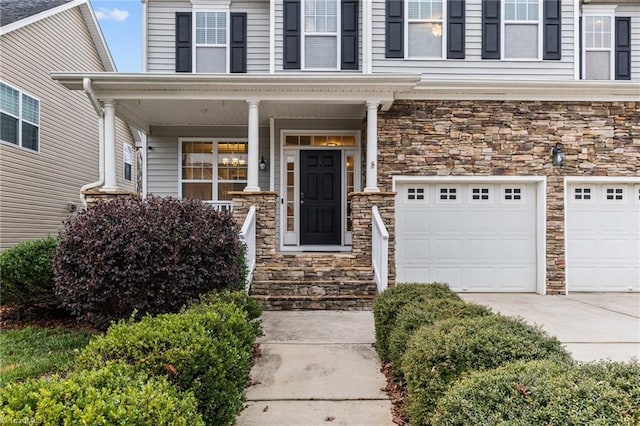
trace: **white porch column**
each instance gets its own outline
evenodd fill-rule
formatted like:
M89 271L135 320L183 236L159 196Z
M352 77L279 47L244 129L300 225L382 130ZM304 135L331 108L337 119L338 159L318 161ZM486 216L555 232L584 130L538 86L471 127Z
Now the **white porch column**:
M259 100L246 100L249 106L248 121L248 150L247 173L247 185L244 190L246 192L260 192L258 175L259 169Z
M113 191L117 190L116 171L116 136L115 105L115 100L106 100L103 102L104 114L104 184L101 190L104 191Z
M367 138L366 161L366 184L364 192L378 192L380 191L377 185L377 111L379 103L374 101L367 101Z

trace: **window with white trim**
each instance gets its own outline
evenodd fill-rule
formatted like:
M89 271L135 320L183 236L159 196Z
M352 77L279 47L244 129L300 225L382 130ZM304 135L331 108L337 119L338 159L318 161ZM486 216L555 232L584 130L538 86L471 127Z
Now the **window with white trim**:
M506 59L527 59L540 60L541 56L542 30L541 32L542 1L538 0L505 0L503 3L503 53L502 57Z
M446 0L409 0L407 3L407 19L406 23L407 45L407 56L410 58L444 58L446 50L444 36L445 32Z
M458 188L456 187L440 187L438 190L438 199L441 201L454 201L458 200Z
M425 196L426 196L425 188L419 187L411 187L407 188L407 200L410 201L424 201L426 200Z
M40 101L3 82L0 82L0 140L29 150L38 151L39 147L40 109Z
M339 63L338 59L339 51L338 39L339 27L339 8L338 0L304 0L303 30L304 66L305 69L337 69Z
M574 190L574 200L579 201L588 201L592 199L592 189L588 187L575 187Z
M471 202L486 201L490 201L490 188L486 187L472 187L471 190L470 194L471 198Z
M606 187L605 190L605 201L623 201L624 199L624 188L622 187Z
M181 191L182 197L207 201L212 200L231 200L230 191L242 191L246 186L247 178L247 141L232 141L222 140L218 141L204 140L182 140L181 145Z
M228 31L228 13L225 11L195 11L194 40L195 40L194 57L194 66L195 72L204 73L226 73L228 69L227 63Z
M506 187L504 188L503 189L503 200L506 201L522 201L524 200L524 196L523 189L520 187Z
M584 78L588 80L610 80L613 76L613 61L614 35L613 24L614 16L601 14L597 15L589 15L585 14L583 17L583 60Z

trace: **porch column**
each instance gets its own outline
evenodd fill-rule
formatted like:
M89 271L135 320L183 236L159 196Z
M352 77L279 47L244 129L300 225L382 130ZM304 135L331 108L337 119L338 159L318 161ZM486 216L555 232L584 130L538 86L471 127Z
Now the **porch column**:
M367 107L367 138L366 161L366 184L364 192L378 192L380 191L377 185L377 111L379 102L375 101L369 101L366 103Z
M110 99L103 102L104 116L104 184L100 191L113 191L117 190L116 171L116 136L115 105L115 101Z
M247 173L247 185L244 190L246 192L260 192L258 175L259 167L259 112L258 108L259 102L258 100L246 100L249 106L248 121L248 150Z

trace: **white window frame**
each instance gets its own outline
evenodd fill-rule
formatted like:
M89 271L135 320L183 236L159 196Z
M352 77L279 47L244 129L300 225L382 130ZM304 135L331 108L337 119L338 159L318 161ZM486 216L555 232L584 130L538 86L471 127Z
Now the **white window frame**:
M502 0L501 2L501 16L500 29L501 35L500 39L501 47L500 59L504 61L543 61L543 47L544 49L543 40L543 6L544 0L538 0L538 17L537 21L527 20L514 20L506 21L506 1ZM510 24L521 25L533 25L535 21L538 31L537 50L538 56L534 58L507 58L505 54L506 50L506 26Z
M581 204L594 203L597 196L596 193L596 187L584 184L572 185L571 187L569 196L572 203L579 203ZM587 199L584 198L586 194L583 192L588 189L589 191L589 198ZM580 194L577 194L576 190L580 189L579 190L583 191ZM580 195L581 197L580 199L576 199L576 195Z
M501 204L524 204L526 201L526 186L520 185L512 184L514 185L501 185L500 190L500 200ZM520 198L518 199L512 198L516 195L515 192L511 192L511 199L506 198L507 195L506 190L509 189L514 190L518 189Z
M448 11L448 0L442 0L442 17L440 20L432 19L409 19L409 2L408 0L404 2L404 15L406 17L404 24L404 46L406 46L404 55L404 59L411 60L443 60L447 59L447 41L448 25L447 21ZM442 53L440 57L409 56L409 23L440 23L442 28L442 46L441 51Z
M613 184L611 185L602 185L602 197L603 203L608 204L628 204L628 196L625 185L617 185ZM612 195L614 199L608 199L608 195ZM613 190L612 194L607 193L609 189ZM621 197L621 199L616 199L617 195ZM619 190L621 192L616 192Z
M228 74L230 73L230 16L230 10L214 9L194 6L193 9L192 36L193 43L192 56L192 69L194 74L206 74L202 72L197 71L197 49L200 48L212 47L216 48L225 47L225 73ZM196 23L197 19L197 13L224 13L226 21L226 34L225 36L226 44L197 44L196 31L197 27Z
M341 45L340 38L342 30L341 25L341 0L332 0L336 2L336 32L306 32L306 4L308 0L302 0L300 17L301 21L301 55L300 59L301 63L301 69L307 71L335 71L341 69ZM336 42L336 67L330 67L312 68L306 66L306 36L322 36L331 37L335 36Z
M17 139L17 143L14 143L0 139L0 142L9 146L33 153L39 153L41 144L41 127L40 123L41 111L41 101L39 98L12 85L3 80L0 80L1 83L18 92L18 116L15 115L7 111L1 111L2 113L18 120ZM37 127L38 132L37 145L37 150L23 146L22 133L22 125L23 121L33 126ZM38 102L38 123L34 123L23 118L23 95L30 97Z
M480 185L476 185L470 184L468 187L469 204L492 204L494 196L493 191L491 186ZM478 194L474 194L472 190L476 190L480 190ZM476 195L480 198L477 199L473 199L474 195ZM483 194L482 190L487 190L487 194ZM483 195L487 195L487 199L482 199Z
M460 204L462 200L461 198L462 196L461 185L446 184L444 185L437 185L436 188L435 199L436 197L436 203L443 204ZM442 200L441 196L441 190L445 188L447 198ZM455 195L455 199L448 198L452 195ZM452 193L449 191L453 190L456 192Z
M247 143L247 149L248 147L248 138L207 138L187 137L178 139L179 148L178 165L178 195L181 200L183 197L183 191L182 189L183 183L207 183L211 182L212 188L212 200L201 200L204 201L227 201L225 200L220 200L219 198L218 183L245 183L246 185L247 180L231 180L219 179L218 174L218 144L227 142L234 143ZM212 151L213 160L212 179L184 179L182 175L183 142L195 142L212 143L213 153Z
M591 6L583 5L582 18L582 24L580 29L582 40L581 65L581 79L586 79L587 70L586 61L587 52L594 51L609 52L609 80L600 80L603 81L608 81L615 80L615 62L614 58L615 54L615 10L616 6ZM598 17L609 18L611 23L610 48L587 48L587 41L586 26L587 17Z

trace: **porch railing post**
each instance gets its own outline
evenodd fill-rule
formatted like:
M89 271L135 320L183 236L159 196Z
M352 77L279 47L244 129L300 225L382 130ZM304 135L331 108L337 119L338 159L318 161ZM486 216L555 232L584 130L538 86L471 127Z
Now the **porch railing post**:
M259 100L246 100L249 106L248 119L248 150L247 173L247 185L244 190L246 192L260 192L258 172L259 168Z
M377 111L379 102L375 101L369 101L367 104L367 136L366 141L367 145L366 152L366 186L363 192L378 192L380 191L377 185Z

